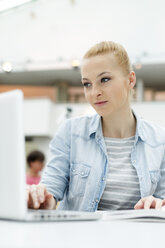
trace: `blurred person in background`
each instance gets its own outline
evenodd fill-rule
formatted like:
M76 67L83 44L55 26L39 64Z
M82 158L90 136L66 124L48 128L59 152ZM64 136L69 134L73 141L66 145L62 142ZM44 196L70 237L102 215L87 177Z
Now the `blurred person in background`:
M50 144L50 148L52 156L46 167L40 184L36 186L32 186L28 188L28 208L36 208L55 209L57 201L61 201L57 209L64 210L91 211L102 210L146 209L153 208L160 209L164 204L163 198L165 198L165 129L157 125L143 119L136 113L132 109L130 103L136 81L136 77L131 65L127 52L122 45L111 41L107 41L95 45L89 49L83 58L81 70L82 83L84 87L85 97L97 113L91 116L84 116L70 119L63 122Z
M30 152L27 157L28 171L26 177L26 182L28 185L37 184L40 182L41 176L41 172L44 167L44 164L45 158L44 154L40 151L35 150L35 151Z

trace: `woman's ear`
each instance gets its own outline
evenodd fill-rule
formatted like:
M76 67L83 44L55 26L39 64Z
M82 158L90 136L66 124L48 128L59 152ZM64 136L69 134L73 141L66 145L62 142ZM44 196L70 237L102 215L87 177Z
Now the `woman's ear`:
M134 88L134 87L136 83L136 76L134 71L131 71L129 74L129 84L130 88Z

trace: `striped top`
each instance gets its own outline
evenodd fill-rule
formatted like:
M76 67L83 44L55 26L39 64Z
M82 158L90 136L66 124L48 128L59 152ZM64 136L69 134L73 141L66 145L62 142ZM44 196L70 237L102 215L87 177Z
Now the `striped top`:
M98 206L98 210L116 210L133 209L134 206L141 197L140 192L139 180L137 174L136 169L132 166L131 161L131 151L136 137L131 137L122 139L118 138L104 138L107 150L109 161L109 170L108 174L105 188L102 196Z

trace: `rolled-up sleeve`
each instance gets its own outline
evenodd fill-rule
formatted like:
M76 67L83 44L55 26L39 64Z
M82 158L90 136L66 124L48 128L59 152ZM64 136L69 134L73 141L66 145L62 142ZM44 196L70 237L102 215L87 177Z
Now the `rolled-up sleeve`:
M64 193L69 183L70 160L70 128L71 122L70 120L66 120L60 127L57 131L57 132L54 138L50 143L50 147L51 157L48 163L47 164L42 176L41 183L45 185L48 191L55 197L57 201L63 199Z

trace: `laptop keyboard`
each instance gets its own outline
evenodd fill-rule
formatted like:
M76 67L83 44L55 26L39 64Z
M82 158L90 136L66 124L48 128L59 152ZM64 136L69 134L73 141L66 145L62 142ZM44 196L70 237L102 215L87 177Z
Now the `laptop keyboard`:
M50 210L34 210L28 209L28 213L29 217L28 219L44 221L51 221L55 220L59 221L66 220L89 220L99 219L99 218L98 214L89 212L70 211Z

